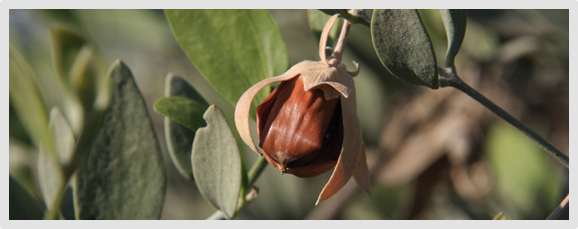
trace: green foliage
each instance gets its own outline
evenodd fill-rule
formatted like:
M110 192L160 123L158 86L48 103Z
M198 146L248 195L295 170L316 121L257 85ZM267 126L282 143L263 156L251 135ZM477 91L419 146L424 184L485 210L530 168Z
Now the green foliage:
M437 62L434 50L428 34L422 22L417 10L403 9L388 9L384 10L374 10L371 25L371 31L374 47L383 65L395 76L409 83L426 86L435 89L439 88L437 69Z
M9 136L13 137L26 144L31 145L32 143L30 138L23 126L10 98L9 107Z
M164 123L167 146L170 156L178 171L187 179L192 180L193 178L191 160L192 145L196 130L201 127L206 125L202 115L208 107L208 103L204 99L186 80L174 74L170 74L166 76L165 85L165 98L160 99L155 102L154 107L155 111L166 116L164 119ZM179 119L180 122L174 121Z
M9 177L9 220L38 220L42 219L43 215L43 208L39 202L35 199L15 180L10 175Z
M195 181L202 195L214 206L218 209L229 219L235 216L242 187L242 164L241 155L237 145L236 139L225 118L224 114L214 105L209 107L203 116L208 125L198 130L193 143L192 152L192 164Z
M82 47L87 43L85 39L76 32L74 32L70 29L63 27L53 27L50 32L53 44L53 55L54 63L57 75L64 84L70 85L72 75L71 71Z
M73 152L76 141L73 132L64 116L56 106L50 111L50 120L48 128L50 132L55 137L56 149L51 149L56 151L58 156L54 158L49 154L50 150L43 145L40 146L38 158L38 172L40 187L45 202L48 208L55 207L54 202L58 197L61 187L65 186L67 182L61 165L68 165L71 161L74 151Z
M61 26L53 26L50 31L53 42L53 56L54 64L63 99L63 112L69 119L76 136L78 136L86 124L82 123L85 119L92 115L91 112L100 112L105 109L108 104L108 90L106 81L102 69L102 64L96 49L93 44L71 29Z
M30 171L37 169L39 181L17 183L10 174L10 219L55 219L61 216L67 219L161 219L167 186L167 174L156 133L144 99L129 68L121 61L116 61L105 75L101 56L94 43L80 31L58 24L49 28L53 55L51 69L56 75L58 97L63 100L55 104L46 98L47 88L54 87L45 83L47 71L35 71L40 62L31 58L30 64L11 44L9 53L10 107L10 136L36 147L38 162ZM212 88L233 108L245 89L264 79L282 74L289 66L288 52L279 28L268 10L99 10L58 10L48 14L78 26L92 27L92 35L103 44L109 42L117 47L124 45L107 32L116 30L128 41L143 34L149 39L134 39L158 53L167 54L165 43L171 32L178 45ZM190 181L194 180L200 194L226 218L242 217L242 209L252 200L261 208L246 215L258 213L263 217L303 218L315 207L307 203L311 187L322 186L316 179L279 178L278 171L265 182L258 184L266 194L256 199L259 190L252 185L267 165L264 158L259 158L248 174L244 162L244 156L253 159L256 155L242 155L234 133L226 119L230 106L223 106L224 112L207 102L187 80L171 73L166 76L164 96L154 103L154 110L163 116L168 153L180 174ZM363 48L371 42L348 42L346 59L361 60L362 72L356 79L358 93L371 94L360 100L359 107L375 108L374 104L386 101L375 99L380 90L364 90L363 82L381 83L367 80L365 73L386 74L382 66L403 81L436 89L442 85L437 78L446 73L455 74L455 58L464 40L467 21L467 10L440 10L448 41L445 68L439 67L430 37L417 10L374 10L372 20L361 10L342 10L307 10L309 28L318 38L330 14L341 13L344 18L366 30L350 30L352 36L371 36L373 46ZM498 197L497 210L503 210L494 219L526 218L541 219L556 205L562 192L560 173L547 157L525 136L503 122L489 130L486 148L488 160L496 179L494 193ZM395 188L375 185L372 198L364 197L342 206L341 219L402 219L413 203L411 185ZM470 39L470 48L479 53L482 49L479 44L498 37L483 34ZM253 111L270 92L268 86L258 94L252 105ZM374 139L381 138L379 121L372 117L365 120L376 128ZM382 151L381 140L368 144L368 151ZM336 24L330 32L330 39L335 40L340 27ZM443 38L440 21L436 41ZM377 57L374 64L367 64L370 54ZM478 25L468 26L470 35ZM479 173L471 169L472 178ZM198 210L196 205L189 209ZM273 183L282 179L281 184Z
M454 60L461 46L463 40L465 36L467 21L467 10L461 9L441 9L441 13L446 31L446 33L448 40L448 47L446 59L446 67L454 67Z
M194 131L197 131L198 128L206 125L205 121L201 118L200 114L201 114L207 109L207 105L202 104L194 100L185 97L177 96L170 96L159 99L155 102L154 107L155 111L161 114Z
M284 41L274 21L266 10L165 10L165 14L175 38L185 53L196 67L219 94L234 107L241 95L252 85L266 78L282 74L289 66L289 59ZM254 110L263 101L271 91L264 89L256 97L253 103Z
M46 135L47 135L48 115L37 84L35 80L34 75L28 63L14 47L10 46L9 53L9 87L10 99L19 118L18 118L36 146L40 145L42 141L46 141L45 144L51 144L51 141L44 140Z
M151 122L144 99L135 83L131 72L122 62L118 61L111 68L109 75L112 86L110 109L104 116L104 120L88 156L87 160L75 176L74 185L74 192L76 215L76 219L160 219L166 188L166 178L165 169L158 141Z
M524 214L517 217L540 219L544 219L555 206L560 199L560 181L555 177L559 177L559 172L555 169L549 156L541 152L541 149L522 133L513 127L501 121L490 130L486 146L490 162L496 177L496 187L500 198L503 202L503 207L508 207ZM535 209L544 209L543 213ZM531 215L537 213L539 215Z

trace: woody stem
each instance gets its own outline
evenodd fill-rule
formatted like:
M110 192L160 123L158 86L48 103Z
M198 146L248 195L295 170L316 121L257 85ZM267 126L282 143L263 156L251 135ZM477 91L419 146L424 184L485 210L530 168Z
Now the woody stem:
M504 120L511 124L534 141L549 154L561 162L565 167L569 169L569 157L556 148L534 131L498 106L461 80L456 73L454 68L445 68L439 67L440 86L443 87L451 86L467 94Z
M558 218L564 210L568 207L569 199L569 194L567 194L567 195L565 198L559 205L546 219L547 220L554 220Z

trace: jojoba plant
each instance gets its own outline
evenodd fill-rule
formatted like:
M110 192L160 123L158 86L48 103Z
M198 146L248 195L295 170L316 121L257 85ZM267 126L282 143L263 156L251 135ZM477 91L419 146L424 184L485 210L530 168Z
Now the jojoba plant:
M323 186L309 185L296 195L311 209L321 209L328 201L344 201L336 205L344 206L359 189L368 194L359 196L366 202L385 196L376 172L387 158L386 147L368 142L360 120L363 113L360 105L373 102L359 100L360 89L355 87L364 73L360 66L367 62L367 56L360 55L354 40L347 38L363 30L371 41L370 53L376 56L378 66L363 67L382 75L392 75L407 88L420 88L424 86L438 93L446 87L452 87L466 94L523 133L569 170L569 157L527 126L462 81L458 75L458 53L466 37L468 10L439 10L447 40L445 62L440 66L427 20L417 9L390 9L362 10L328 9L307 11L311 30L317 35L313 46L317 47L319 60L298 59L291 67L287 44L275 20L267 10L162 10L174 40L210 88L190 84L187 77L168 72L165 79L164 97L156 98L152 108L164 117L164 141L158 138L154 126L154 114L149 114L147 103L128 64L121 60L114 61L107 70L99 47L77 27L57 25L50 28L53 64L59 95L58 103L48 103L46 97L47 86L37 82L41 72L35 72L15 41L11 40L9 58L11 140L17 138L35 151L38 162L34 169L39 186L10 167L10 219L160 219L166 199L168 171L162 156L163 143L176 172L188 182L192 182L198 194L217 210L207 219L237 219L260 198L259 193L281 189L273 184L264 185L256 183L267 168L281 171L271 175L279 182L288 182L287 173L305 181L323 182ZM548 209L548 219L556 219L568 205L567 195L556 209ZM488 219L509 219L508 212L492 212ZM451 171L451 177L467 176L467 170ZM346 185L353 178L359 188L349 190ZM345 64L357 59L353 63L355 70L350 72ZM432 164L425 173L433 173L436 167ZM310 193L315 193L316 201L307 199ZM12 131L12 125L24 131ZM339 192L348 197L335 197ZM413 137L400 134L399 138Z

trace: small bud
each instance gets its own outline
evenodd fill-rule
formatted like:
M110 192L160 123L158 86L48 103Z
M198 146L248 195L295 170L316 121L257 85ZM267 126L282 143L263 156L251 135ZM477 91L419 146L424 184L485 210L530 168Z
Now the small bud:
M355 86L353 78L359 71L359 66L355 63L358 69L354 72L349 72L341 61L342 49L351 23L345 22L336 48L330 57L325 56L327 36L338 15L333 15L323 30L319 47L320 61L303 61L295 65L282 75L266 79L254 85L243 94L237 104L235 112L235 122L241 137L250 148L261 155L259 148L269 163L278 168L281 172L295 175L299 177L315 177L335 167L331 177L319 196L317 203L334 195L353 177L364 191L369 194L369 178L364 146L357 114ZM259 141L258 148L253 139L249 126L249 114L251 103L255 95L264 87L277 82L281 82L277 88L264 100L257 110L257 130Z

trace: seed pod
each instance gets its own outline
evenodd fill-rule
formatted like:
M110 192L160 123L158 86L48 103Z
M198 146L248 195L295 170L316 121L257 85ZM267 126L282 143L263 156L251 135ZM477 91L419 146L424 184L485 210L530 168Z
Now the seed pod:
M261 155L264 155L270 164L280 169L281 173L287 173L302 177L314 177L335 167L331 177L318 198L317 203L334 195L353 177L364 191L369 194L369 179L364 144L357 114L355 86L352 77L359 73L359 65L354 62L357 67L356 72L349 72L341 61L342 50L351 24L345 21L337 46L330 57L325 56L327 36L338 16L334 15L329 20L322 32L319 49L320 61L303 61L295 65L282 75L263 80L254 85L243 94L237 104L235 112L235 122L241 137L250 148ZM250 105L255 95L264 87L277 82L282 83L269 95L257 109L257 130L259 141L258 148L252 137L249 125Z

